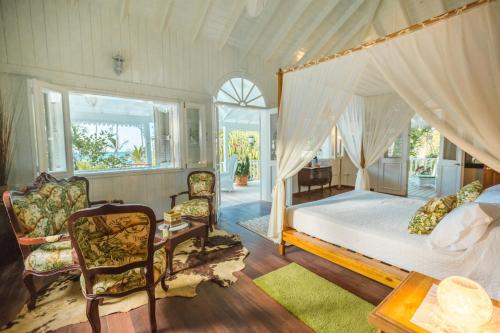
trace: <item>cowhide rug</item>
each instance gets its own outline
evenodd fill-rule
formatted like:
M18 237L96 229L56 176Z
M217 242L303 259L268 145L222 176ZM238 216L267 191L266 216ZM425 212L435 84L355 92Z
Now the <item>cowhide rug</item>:
M198 240L193 239L176 246L173 267L176 274L167 281L169 288L166 294L158 283L156 290L156 298L161 298L178 296L187 297L196 297L196 287L203 281L212 281L223 287L231 286L238 279L232 274L245 268L244 260L249 252L242 244L238 235L233 235L221 230L215 230L210 235L205 248L205 253L201 253L201 247ZM82 294L78 278L65 275L49 286L45 293L38 298L36 308L28 312L25 305L17 318L2 329L6 332L45 332L76 323L87 321L85 313L86 302ZM120 299L107 299L99 308L100 317L117 312L126 312L148 303L146 292L139 292Z

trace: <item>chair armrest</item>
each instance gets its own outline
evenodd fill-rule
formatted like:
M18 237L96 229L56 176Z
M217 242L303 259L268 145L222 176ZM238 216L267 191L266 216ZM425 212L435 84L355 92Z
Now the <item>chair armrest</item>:
M170 196L171 200L171 208L174 208L176 200L176 197L184 194L188 194L190 192L186 191L185 191L178 193Z
M100 200L96 201L91 201L89 202L89 206L99 205L108 204L106 203L119 204L124 204L124 201L122 200L110 200L112 201L106 200Z
M19 234L17 239L19 244L24 246L43 245L41 244L52 243L62 241L70 240L70 236L66 234L62 234L60 235L49 236L43 237L33 237L35 238L25 237L20 235Z
M167 241L168 240L163 238L157 237L155 235L154 246L154 251L156 251L164 247Z

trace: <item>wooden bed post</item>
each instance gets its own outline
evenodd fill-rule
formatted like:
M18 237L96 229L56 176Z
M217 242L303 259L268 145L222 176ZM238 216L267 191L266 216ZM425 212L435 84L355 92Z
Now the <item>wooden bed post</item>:
M281 101L283 85L283 79L284 73L283 71L280 67L277 73L276 72L277 77L278 91L277 90L278 104L278 117L279 117L281 106ZM285 243L283 240L283 235L284 225L282 225L282 239L279 246L279 254L283 256L284 254L285 256ZM286 190L285 192L285 200L286 198Z

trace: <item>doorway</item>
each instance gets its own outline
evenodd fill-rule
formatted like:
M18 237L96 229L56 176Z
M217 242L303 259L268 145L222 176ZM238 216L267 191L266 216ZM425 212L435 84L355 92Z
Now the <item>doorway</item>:
M217 188L219 207L225 207L245 204L267 199L268 182L272 176L270 169L272 165L270 147L272 141L270 131L272 127L272 111L266 108L266 103L259 88L252 82L243 78L232 78L222 85L215 99L214 126L216 141L215 139L214 155L215 167L219 180Z
M456 193L461 186L462 180L463 153L459 148L443 136L434 128L429 125L420 117L417 115L412 118L409 136L409 157L408 180L408 197L427 199L432 197L448 195Z

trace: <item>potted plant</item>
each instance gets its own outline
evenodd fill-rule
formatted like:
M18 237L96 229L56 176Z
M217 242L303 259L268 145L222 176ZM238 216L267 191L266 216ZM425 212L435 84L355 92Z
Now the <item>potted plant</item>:
M250 173L250 163L249 158L247 155L244 160L238 163L235 174L236 184L239 186L247 186L248 184L248 177Z

